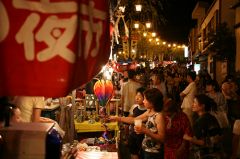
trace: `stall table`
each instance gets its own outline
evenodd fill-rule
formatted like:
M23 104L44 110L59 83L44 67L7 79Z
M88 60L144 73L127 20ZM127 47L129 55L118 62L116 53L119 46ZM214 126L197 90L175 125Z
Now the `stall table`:
M90 132L94 132L105 131L105 129L102 124L101 122L96 122L92 124L87 121L81 122L81 123L76 121L75 119L74 123L75 121L75 129L77 133ZM115 135L116 133L119 129L118 124L117 122L110 122L105 124L107 125L109 130L111 131L115 131Z
M118 155L117 152L87 152L81 151L83 152L79 152L77 155L77 159L118 159Z

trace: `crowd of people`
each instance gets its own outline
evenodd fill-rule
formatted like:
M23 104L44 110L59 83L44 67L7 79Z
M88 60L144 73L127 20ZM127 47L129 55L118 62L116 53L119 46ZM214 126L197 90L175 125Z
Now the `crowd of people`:
M125 77L119 86L120 90L123 112L123 116L110 116L110 120L125 123L125 127L129 126L128 141L127 145L131 154L132 159L144 158L145 159L158 159L162 158L169 159L206 159L218 159L227 158L236 159L240 157L238 148L240 129L239 123L240 117L240 99L238 85L233 76L228 76L220 83L215 80L205 71L200 71L197 75L195 71L177 65L163 67L156 67L152 70L141 69L137 70L128 70L129 80ZM141 127L134 125L134 121L141 119L142 123ZM139 89L144 90L143 94L139 94ZM140 142L142 146L137 146ZM135 98L135 104L133 101Z
M144 68L135 70L130 70L124 71L123 76L117 81L113 80L115 91L114 95L121 98L122 113L118 116L110 116L109 120L124 123L124 131L126 135L126 145L128 148L132 159L210 159L235 159L240 158L239 146L240 134L240 94L238 84L234 77L229 75L220 83L215 80L205 71L201 71L197 74L192 70L180 65L170 65L166 67L156 67L153 69ZM53 122L52 120L41 117L41 110L45 104L43 97L14 97L9 103L9 98L4 97L0 99L0 105L7 105L10 107L0 107L0 115L1 127L6 126L14 122ZM141 126L134 124L136 120L141 121ZM1 118L8 116L8 120ZM7 108L10 110L2 110L2 108ZM7 115L6 116L6 112L11 112Z

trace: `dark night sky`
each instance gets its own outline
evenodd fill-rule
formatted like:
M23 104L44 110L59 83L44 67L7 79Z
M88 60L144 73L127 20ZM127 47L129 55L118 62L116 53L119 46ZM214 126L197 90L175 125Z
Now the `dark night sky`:
M165 17L166 22L157 25L158 31L157 31L160 36L161 39L168 42L172 43L183 44L187 44L188 42L188 35L190 31L191 28L195 25L194 22L191 17L192 13L193 10L196 4L199 0L141 0L148 3L152 2L153 7L157 10L158 14L159 15L163 15L161 16ZM115 6L117 1L120 1L124 3L122 4L127 4L131 2L133 2L133 0L111 0L111 3L115 5L112 6ZM159 3L163 3L163 10L159 7ZM203 1L214 1L212 0L200 0ZM126 14L125 19L126 20L127 19L127 15Z
M197 1L198 0L168 0L167 3L169 3L165 6L165 10L164 12L166 19L166 24L162 24L159 29L160 31L159 30L160 37L168 42L183 43L187 44L188 40L188 36L190 29L193 25L193 22L191 18L191 14L194 8Z

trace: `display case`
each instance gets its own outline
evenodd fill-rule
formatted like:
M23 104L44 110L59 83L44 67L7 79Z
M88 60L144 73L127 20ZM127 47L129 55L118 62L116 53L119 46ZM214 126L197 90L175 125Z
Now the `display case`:
M47 158L45 159L56 158L60 158L61 156L62 140L59 133L54 128L54 123L15 123L8 127L7 127L0 129L0 133L2 138L4 142L3 144L4 151L1 152L4 154L0 154L0 158L7 159L17 159L15 158L24 159L40 159Z

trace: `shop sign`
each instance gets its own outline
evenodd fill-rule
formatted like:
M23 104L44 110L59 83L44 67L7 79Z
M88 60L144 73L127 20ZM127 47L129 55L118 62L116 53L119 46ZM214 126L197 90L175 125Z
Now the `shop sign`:
M26 95L31 96L47 96L54 97L65 96L72 90L89 81L101 70L102 66L106 64L109 57L110 40L109 35L109 9L107 0L25 0L1 0L0 3L0 90L0 96Z

